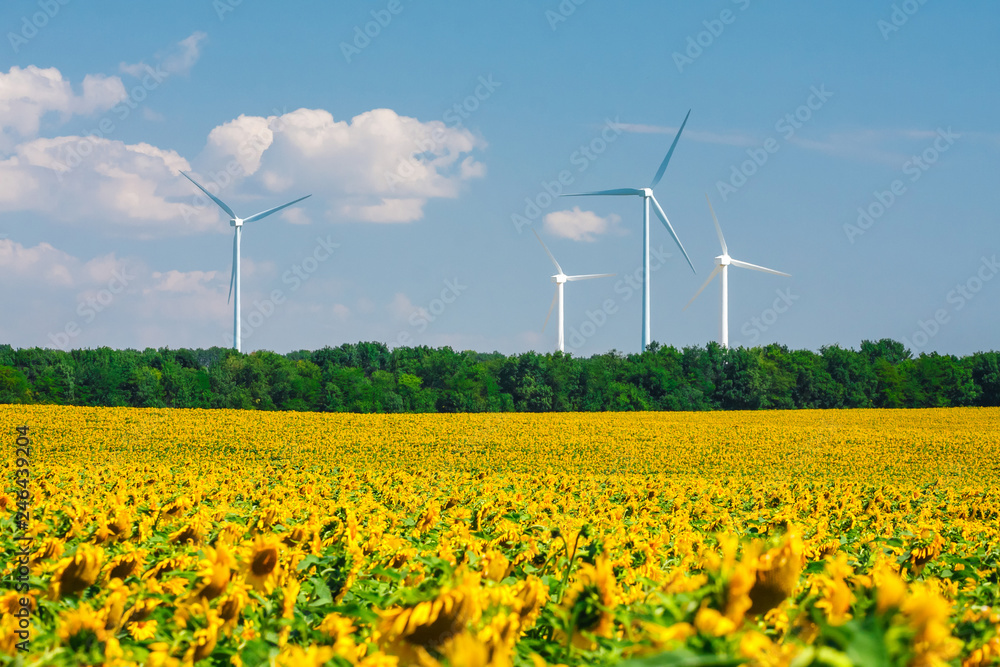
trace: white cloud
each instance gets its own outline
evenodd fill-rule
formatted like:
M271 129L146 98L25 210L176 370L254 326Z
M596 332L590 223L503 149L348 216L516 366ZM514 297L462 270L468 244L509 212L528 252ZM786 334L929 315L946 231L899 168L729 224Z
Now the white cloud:
M412 314L417 314L426 319L428 314L425 308L415 306L406 294L400 292L395 294L392 301L385 308L393 318L400 322L407 322Z
M166 50L156 54L154 59L156 68L169 75L189 73L200 57L201 53L201 44L207 37L207 33L196 31L186 38L176 43ZM133 63L121 63L119 68L122 72L138 78L145 76L150 68L145 62Z
M0 186L0 211L24 210L38 212L65 223L82 226L98 224L111 234L151 238L206 231L218 227L218 216L214 206L196 206L199 200L192 196L192 185L177 176L178 171L190 169L188 163L174 151L163 150L148 144L127 145L119 141L90 137L69 136L52 139L36 139L19 145L13 156L0 162Z
M183 272L175 270L164 272L153 272L151 276L155 282L151 290L156 291L183 293L195 293L208 291L208 283L214 282L220 273L216 271L197 271Z
M71 85L56 68L43 69L30 64L23 69L14 65L7 73L0 72L0 150L9 149L15 137L30 138L38 135L43 117L51 113L58 113L64 121L73 115L92 114L108 110L126 97L124 86L118 77L106 77L102 75L87 75L83 81L81 94L74 93Z
M614 230L621 220L620 216L613 214L602 217L591 211L582 211L579 207L575 207L571 210L555 211L548 214L544 217L544 229L553 235L578 241L594 241L596 235L604 234Z
M45 242L32 247L27 247L11 239L0 239L0 279L7 285L40 285L55 289L83 290L105 285L123 270L127 263L112 253L85 262Z
M457 197L465 180L484 177L486 167L472 155L486 143L466 129L400 115L389 109L371 110L340 122L323 109L300 109L267 117L242 115L211 130L195 164L202 168L193 177L245 215L311 192L316 198L283 214L291 224L305 224L313 213L328 220L403 224L421 219L428 199ZM87 76L82 95L75 95L58 70L29 67L0 74L0 123L12 131L4 156L3 131L0 127L0 211L32 211L67 224L92 227L111 235L148 239L218 230L220 210L178 174L193 169L186 158L172 150L93 136L29 137L40 130L42 117L48 112L81 113L107 109L125 96L120 79ZM197 34L180 43L176 54L164 56L164 62L194 63L202 37ZM249 204L241 192L256 192ZM123 70L132 71L136 66L123 65Z
M409 222L423 218L423 206L429 198L457 198L463 181L484 176L486 168L470 154L486 144L465 128L449 127L439 121L422 122L387 109L377 109L357 115L349 121L336 121L330 113L321 109L301 109L267 118L242 116L212 130L204 153L194 162L209 170L222 170L229 161L234 161L238 172L270 192L313 192L328 200L328 218L379 222Z

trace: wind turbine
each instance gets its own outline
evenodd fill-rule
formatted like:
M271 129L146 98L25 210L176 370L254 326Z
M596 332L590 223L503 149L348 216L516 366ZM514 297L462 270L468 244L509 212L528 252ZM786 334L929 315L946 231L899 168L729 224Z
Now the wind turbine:
M564 273L557 261L534 229L532 230L548 256L557 269L558 273L552 276L551 280L557 285L555 294L543 326L543 333L557 300L559 305L558 316L558 351L564 352L564 286L566 282L584 280L605 277L611 277L617 274L590 274L570 276Z
M782 276L791 277L789 274L734 259L730 257L722 231L707 194L706 198L712 215L716 231L721 245L722 255L715 257L716 267L706 281L699 289L684 308L685 310L721 271L721 306L720 343L723 348L728 347L728 269L730 265Z
M654 195L652 190L658 183L662 177L690 114L689 110L666 155L649 186L641 189L629 188L617 189L562 195L567 196L641 196L643 200L643 278L642 351L645 351L650 341L650 262L649 217L650 203L654 204L654 210L684 255L692 271L696 273L691 260Z
M185 173L179 172L216 203L230 218L230 225L234 227L233 262L228 302L232 299L235 285L234 324L234 347L235 351L241 351L241 315L240 286L240 251L242 228L243 224L260 220L287 207L291 206L311 196L307 195L293 201L255 214L243 219L239 218L231 208Z

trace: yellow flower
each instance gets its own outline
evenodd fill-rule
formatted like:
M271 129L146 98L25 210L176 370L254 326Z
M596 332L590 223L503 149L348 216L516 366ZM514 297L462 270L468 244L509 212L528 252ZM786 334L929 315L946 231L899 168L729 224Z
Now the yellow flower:
M323 647L311 646L307 649L292 645L290 645L281 650L277 658L275 664L281 667L321 667L333 658L335 654L334 650L329 647Z
M224 542L218 542L215 548L206 548L206 558L199 562L200 567L199 574L202 586L197 590L197 595L208 600L212 600L224 592L231 576L231 569L235 565L235 561L230 555Z
M816 586L821 594L821 599L815 603L816 608L826 610L827 618L832 625L838 626L851 619L850 608L856 598L844 580L852 574L852 570L847 562L847 553L841 552L827 564L826 574L817 578Z
M139 570L142 566L144 559L143 552L133 548L113 558L108 564L108 579L119 579L124 580Z
M416 647L427 648L435 648L465 628L468 623L476 618L479 612L473 591L478 585L478 577L467 577L458 587L441 592L434 600L422 602L407 608L395 608L382 613L379 631L386 641L400 648L400 642Z
M246 582L259 592L263 591L269 594L274 589L279 572L279 543L277 539L258 536L250 548L249 561L244 570Z
M589 648L596 644L583 633L610 638L614 624L613 613L619 602L617 585L610 562L602 555L596 558L594 565L584 562L574 577L574 584L567 593L560 612L573 634L572 643L579 648Z
M80 547L73 556L63 559L58 565L52 577L51 590L52 596L56 599L60 599L79 593L95 583L101 570L104 554L100 547L85 546Z
M127 632L137 641L143 641L151 638L155 635L157 627L157 621L154 619L147 619L134 622L127 624Z
M752 604L748 610L750 614L763 614L775 607L794 592L804 561L802 540L797 531L791 530L784 543L779 547L769 551L757 558L756 566L755 581L749 593Z
M732 633L737 627L734 622L716 610L706 606L700 609L696 615L694 621L694 625L702 634L710 636L723 636Z
M898 608L905 597L907 589L906 584L893 567L886 560L880 560L876 565L873 572L874 583L877 591L877 611L882 615L891 608Z

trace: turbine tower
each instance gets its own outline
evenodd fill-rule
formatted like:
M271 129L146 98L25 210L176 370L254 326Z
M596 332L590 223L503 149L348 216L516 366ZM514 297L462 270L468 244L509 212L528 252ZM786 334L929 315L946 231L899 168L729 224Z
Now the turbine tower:
M654 195L652 189L658 184L664 173L691 112L689 110L666 155L649 186L641 189L627 188L561 195L565 196L641 196L643 200L643 301L642 324L642 352L646 350L651 338L650 319L650 255L649 222L650 203L652 203L656 214L667 229L685 257L692 271L696 273L691 260Z
M532 230L548 256L559 272L551 277L552 282L556 283L556 291L542 329L544 331L557 300L559 305L558 316L558 331L557 348L559 352L564 352L564 286L566 282L613 276L617 274L590 274L570 276L565 274L554 257L535 230Z
M710 209L723 254L715 258L716 266L706 281L699 289L684 308L685 311L697 297L704 290L717 274L721 273L721 303L720 344L723 348L728 348L728 269L729 265L789 277L789 274L734 259L729 256L727 246L722 231L707 194L706 198Z
M233 254L233 263L228 302L232 299L235 285L234 322L234 349L239 352L241 348L241 320L240 261L241 255L240 251L242 228L243 224L260 220L287 207L291 206L311 196L307 195L293 201L255 214L243 219L239 218L230 207L198 183L186 173L179 172L219 206L230 218L230 224L234 229Z

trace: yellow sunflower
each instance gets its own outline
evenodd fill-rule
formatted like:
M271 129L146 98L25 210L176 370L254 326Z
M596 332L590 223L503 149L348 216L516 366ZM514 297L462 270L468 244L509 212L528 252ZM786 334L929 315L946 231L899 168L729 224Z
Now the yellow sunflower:
M273 589L280 573L279 564L280 555L279 544L276 538L259 536L255 540L249 550L249 555L244 570L246 582L259 592L263 591L269 594Z
M614 626L613 613L618 604L619 596L611 564L604 556L598 556L593 565L585 562L576 574L574 583L566 595L560 611L572 633L572 642L574 646L584 649L592 649L596 643L586 635L605 637L610 637Z
M99 547L92 547L84 545L79 548L74 555L60 561L53 574L50 586L50 593L54 599L60 599L81 592L95 583L100 573L104 557L104 551Z

